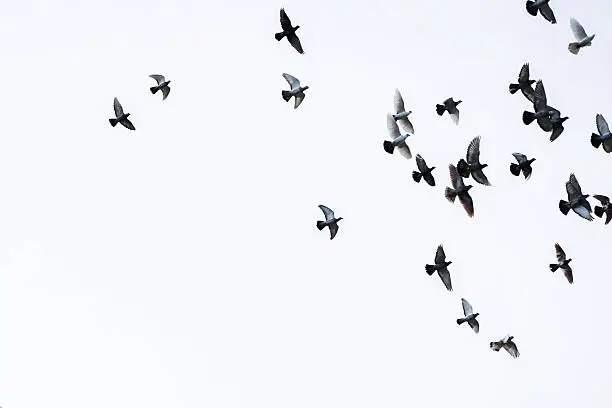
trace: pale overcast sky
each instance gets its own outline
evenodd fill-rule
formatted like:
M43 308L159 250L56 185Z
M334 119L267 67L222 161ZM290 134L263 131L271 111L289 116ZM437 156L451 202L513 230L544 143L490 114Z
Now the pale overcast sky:
M0 14L2 114L0 133L0 402L2 408L203 408L610 407L610 365L610 254L612 227L558 211L569 174L574 171L586 194L612 194L612 156L589 145L597 112L612 120L611 85L612 6L608 0L551 0L558 25L527 14L524 1L244 1L28 1L7 3ZM533 78L543 80L550 103L570 118L561 137L551 144L537 125L524 126L520 116L532 106L521 94L510 95L507 88L527 61ZM408 145L435 168L436 188L411 180L416 161L385 153L386 114L392 110L394 88L401 90L416 131ZM493 187L474 185L475 218L444 198L449 165L464 156L469 141L481 134L481 158ZM424 273L439 244L444 243L455 291L447 293L438 277ZM298 29L306 55L275 39L282 5ZM286 71L311 87L299 109L282 100ZM554 243L559 242L573 260L574 286L547 268L555 260ZM570 55L570 15L596 36L591 47ZM314 226L323 217L316 205L324 203L344 218L335 240ZM537 158L530 181L509 174L513 151ZM459 125L436 115L435 105L450 96L463 100ZM480 314L480 334L454 321L462 315L460 297L466 297ZM113 97L118 97L137 130L109 126ZM517 360L488 346L510 332L522 354ZM149 92L151 74L162 74L172 81L168 100Z

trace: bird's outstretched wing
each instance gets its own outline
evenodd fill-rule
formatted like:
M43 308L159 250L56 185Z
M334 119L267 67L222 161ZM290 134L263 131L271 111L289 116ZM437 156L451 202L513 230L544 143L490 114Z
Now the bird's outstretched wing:
M148 76L156 81L158 85L160 85L165 82L165 78L163 75L153 74Z
M405 111L404 102L400 92L397 88L394 94L394 105L395 113L400 113Z
M556 24L556 20L553 12L548 3L544 3L546 4L542 4L539 8L541 15L548 21L553 24Z
M334 213L331 209L323 205L319 205L319 207L322 211L323 212L327 222L335 218Z
M473 314L473 309L471 305L466 299L462 298L461 297L462 306L464 314L466 317L472 314Z
M519 164L525 163L523 162L527 161L527 157L524 154L518 153L514 153L512 154L516 159Z
M557 261L560 263L564 262L566 259L566 255L564 251L558 243L555 243L555 248Z
M290 86L291 88L291 90L296 90L294 89L300 88L300 82L298 79L291 75L286 73L283 73L282 75L286 80Z
M609 127L607 122L604 117L600 114L596 114L596 125L600 136L603 136L609 133L610 133Z
M429 170L428 169L428 168L425 161L420 154L417 154L416 159L417 169L418 167L419 172L423 173Z
M464 192L458 195L459 200L469 217L473 217L474 213L473 201L469 193L468 192Z
M291 22L284 9L285 8L281 8L280 11L280 20L281 28L285 31L289 31L292 27L292 26Z
M568 195L568 198L570 201L581 196L582 194L581 189L573 172L570 176L569 180L566 184L566 191Z
M481 136L476 136L470 143L468 147L467 152L466 158L468 164L475 165L480 164L479 158L480 152L480 148L479 148Z
M606 196L602 195L595 194L597 195L593 195L593 199L594 198L599 201L603 206L607 205L610 203L610 199Z
M121 117L124 113L122 106L116 97L115 96L113 107L114 105L114 110L116 117Z
M293 47L295 49L301 54L305 54L298 36L294 33L289 35L288 34L287 38L289 42Z
M389 133L389 135L393 140L402 135L401 134L399 128L392 114L387 114L387 126Z
M169 86L165 86L160 90L162 91L163 99L164 100L166 99L170 92L170 88Z
M577 41L580 41L584 39L588 36L583 27L575 18L571 17L570 20L570 26L575 37Z
M437 271L443 283L448 291L452 291L452 284L450 274L447 268L445 267Z
M437 264L441 264L444 263L446 258L442 243L440 244L437 249L434 262Z
M534 107L536 111L544 110L547 106L547 99L545 89L542 81L538 80L535 87L534 92Z
M520 83L526 83L529 81L530 73L529 67L529 63L525 63L522 67L520 71L518 79Z
M299 92L301 93L296 94L294 99L295 99L294 105L294 109L297 109L305 98L305 93L303 92Z

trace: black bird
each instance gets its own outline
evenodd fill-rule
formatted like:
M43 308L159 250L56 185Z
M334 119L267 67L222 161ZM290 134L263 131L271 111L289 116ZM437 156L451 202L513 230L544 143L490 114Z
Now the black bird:
M448 111L449 114L454 123L457 125L459 120L459 111L457 105L463 101L459 100L455 102L452 97L447 99L441 104L436 104L436 111L439 116L442 116L445 111Z
M448 291L453 291L452 286L450 274L447 268L453 261L446 261L446 257L443 248L442 244L440 244L437 249L434 262L434 265L426 264L425 269L427 274L431 276L435 272L437 271L440 278Z
M518 164L514 163L510 164L510 172L515 176L519 176L521 172L523 173L525 180L530 179L532 172L532 168L531 164L536 160L535 158L529 159L523 154L519 153L513 153L513 155L518 162Z
M544 87L542 81L538 80L535 87L534 94L534 100L533 104L535 114L527 111L523 111L523 122L526 126L530 124L535 120L537 120L538 124L543 131L548 132L553 131L553 125L550 116L554 113L554 109L547 105L547 99Z
M560 200L559 203L559 210L566 216L571 208L572 210L581 217L590 221L594 219L591 214L591 207L586 198L590 196L582 194L580 186L574 174L572 173L567 183L566 181L566 190L568 197L568 201Z
M473 201L468 191L472 188L472 185L465 186L462 177L458 174L457 170L454 165L450 164L449 166L449 170L451 181L453 188L446 187L445 192L445 196L449 202L454 202L456 197L458 196L461 203L470 218L474 215Z
M550 119L552 126L552 133L550 137L551 142L558 138L564 130L563 124L569 117L561 117L560 113L557 109L551 108L550 113Z
M293 27L289 18L285 12L283 7L280 11L280 19L281 27L283 31L275 34L276 41L281 41L285 36L289 42L300 54L304 54L301 44L296 32L300 27L300 25Z
M525 63L522 67L520 71L517 84L511 83L509 86L509 92L514 95L519 89L523 94L530 102L534 103L534 90L531 85L536 82L536 81L529 78L530 74L529 69L529 63Z
M325 217L325 221L317 221L316 225L319 230L323 230L326 226L329 227L330 233L330 241L335 237L337 233L339 228L337 223L344 218L340 217L336 218L333 211L329 208L323 205L319 205L319 207L323 212Z
M601 206L594 206L594 212L597 217L602 218L605 213L606 215L606 219L605 224L608 224L612 218L612 206L608 197L603 195L593 195L593 198L597 199L601 204Z
M460 160L457 165L457 172L464 178L468 178L471 174L475 181L481 184L489 186L491 185L487 178L483 173L483 169L489 165L485 164L481 164L479 160L480 150L479 146L481 137L477 135L470 143L468 147L466 157L467 161L463 159Z
M514 337L507 334L502 340L494 342L490 342L490 348L495 351L499 351L502 347L514 358L520 357L520 354L515 343L512 341Z
M556 257L558 262L555 264L550 264L549 267L553 273L559 269L559 268L563 270L565 277L571 285L573 282L573 273L571 268L568 264L573 260L570 258L568 260L564 251L557 242L555 245Z
M119 123L128 129L135 130L135 128L131 121L127 118L130 116L130 113L124 113L122 106L119 102L115 96L114 101L114 110L116 117L108 120L113 128Z
M435 186L435 180L432 174L432 172L435 167L428 168L425 161L420 154L417 154L416 159L417 167L419 171L413 171L412 176L415 182L419 183L422 177L430 186Z
M526 2L526 8L529 13L533 16L537 16L538 10L542 16L548 21L552 24L556 24L556 20L553 12L549 4L550 0L540 0L530 1L530 0Z

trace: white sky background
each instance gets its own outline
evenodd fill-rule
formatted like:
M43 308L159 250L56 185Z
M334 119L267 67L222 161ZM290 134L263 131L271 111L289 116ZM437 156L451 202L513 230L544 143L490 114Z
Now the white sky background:
M570 171L575 173L585 193L612 195L611 156L589 144L597 112L612 120L609 49L612 42L610 1L552 1L558 25L528 15L523 1L248 1L112 1L101 2L61 1L12 2L0 15L3 54L0 81L4 103L0 134L0 405L4 408L159 408L163 407L268 408L475 407L610 406L610 277L609 256L612 227L558 212ZM532 107L522 95L507 92L524 62L530 62L533 79L542 78L551 104L570 117L560 138L551 144L537 125L523 126L521 114ZM392 110L394 88L402 92L417 133L408 141L414 155L420 152L434 170L436 188L411 180L416 161L383 152L387 112ZM460 205L447 203L442 192L449 185L448 164L457 162L474 136L481 135L481 158L493 187L474 185L475 218L469 219ZM439 243L444 243L455 291L448 293L439 278L425 273ZM282 5L298 29L306 55L275 39ZM596 39L576 57L568 53L570 15L576 17ZM282 100L285 71L311 87L299 110ZM573 260L575 285L549 270L557 240ZM323 217L317 205L326 204L343 217L336 240L314 226ZM530 181L510 175L508 167L517 151L537 158ZM459 127L435 113L435 105L450 96L463 100ZM481 334L454 323L462 314L460 298L465 296L480 314ZM131 115L137 131L109 125L115 95ZM493 352L488 344L511 332L522 355L514 361L505 351ZM172 82L168 100L150 94L151 73L165 74Z

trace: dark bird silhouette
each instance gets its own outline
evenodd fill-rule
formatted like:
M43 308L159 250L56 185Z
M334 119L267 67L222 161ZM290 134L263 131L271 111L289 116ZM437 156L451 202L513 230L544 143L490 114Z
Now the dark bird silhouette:
M553 131L553 125L551 121L550 116L554 113L552 108L547 104L547 99L544 87L542 81L538 80L535 87L534 94L534 113L526 111L523 112L523 122L526 126L530 124L535 120L536 120L541 129L547 132Z
M130 113L124 113L122 106L119 102L115 96L114 101L114 110L116 117L108 120L113 128L119 123L128 129L135 130L135 128L131 121L127 118L130 116Z
M455 102L452 97L447 99L441 104L436 104L436 111L439 116L442 116L445 111L447 111L451 117L451 118L457 126L459 119L459 111L457 105L463 101L459 100Z
M520 71L517 84L511 83L509 86L509 92L514 95L519 89L523 94L530 102L534 103L534 90L532 86L536 81L529 78L530 74L529 69L529 63L525 63L522 67Z
M479 333L479 324L476 319L479 315L479 313L474 313L471 304L465 299L461 297L463 311L465 318L458 318L456 321L458 325L460 325L465 322L467 322L469 326L473 329L475 333Z
M435 186L435 180L432 174L432 172L435 167L428 168L425 161L420 154L417 154L416 159L417 167L419 171L413 171L412 176L415 182L419 183L422 177L430 186Z
M536 0L534 1L526 1L526 7L527 11L533 16L537 16L538 10L543 18L553 24L556 24L556 20L553 12L549 4L550 0Z
M593 198L597 199L600 202L601 206L594 206L594 212L597 217L602 218L605 213L606 219L605 224L608 224L612 218L612 206L608 197L603 195L593 195Z
M588 195L582 194L580 186L574 174L572 173L567 183L566 181L566 190L568 197L568 201L560 200L559 203L559 210L566 216L571 208L572 210L581 217L589 221L594 219L591 214L591 208L590 204L587 200Z
M454 202L456 197L459 197L459 200L470 218L474 215L473 201L468 191L472 188L472 185L465 186L462 177L458 174L457 170L454 165L450 164L449 166L449 170L452 186L453 188L446 187L445 192L445 196L450 202Z
M301 44L296 32L300 27L300 25L293 27L291 22L289 18L283 8L281 8L280 13L280 19L281 27L283 31L275 34L276 41L281 41L285 36L288 41L300 54L304 54Z
M171 81L166 81L164 76L162 75L153 74L149 76L155 80L156 80L157 84L157 86L151 87L150 90L152 94L154 94L161 89L162 93L162 100L165 100L170 92L170 88L169 85Z
M518 164L514 163L510 164L510 172L515 176L519 176L521 172L523 173L525 180L530 179L532 172L532 168L531 164L536 160L535 158L529 159L523 154L519 153L513 153L513 157L514 156L518 163Z
M552 127L552 132L550 138L551 142L557 139L561 134L564 130L563 124L569 117L561 117L561 113L556 109L550 107L550 119Z
M319 207L323 212L325 217L325 221L317 221L316 227L321 230L328 226L330 233L330 241L335 237L337 233L339 228L337 223L344 218L340 217L336 218L333 211L329 208L323 205L319 205Z
M483 172L483 169L487 167L487 164L481 164L479 160L480 152L480 141L481 137L477 135L470 143L467 150L466 160L462 159L457 163L457 171L463 178L467 178L471 175L475 181L481 184L489 186L491 185L487 178Z
M571 285L573 282L573 273L571 268L569 265L572 259L567 259L566 255L564 251L558 243L555 244L556 257L558 262L555 264L550 264L549 267L553 273L559 269L559 268L563 270L565 277Z
M612 152L612 134L610 130L606 120L601 114L596 114L596 126L599 133L600 134L592 133L591 138L591 145L597 149L601 145L603 145L603 150L607 153Z
M453 291L452 286L450 274L447 268L453 261L446 261L446 257L443 248L442 244L440 244L437 249L434 262L434 265L426 264L425 267L426 273L431 276L436 271L448 291Z
M513 341L514 336L506 335L502 340L494 342L490 342L490 348L495 351L499 351L502 347L514 358L521 356L516 345Z

